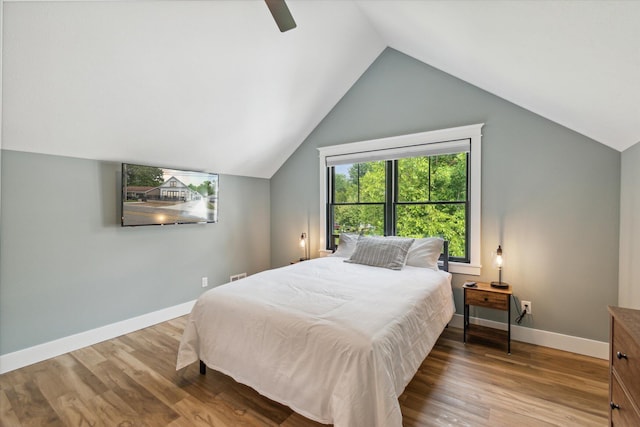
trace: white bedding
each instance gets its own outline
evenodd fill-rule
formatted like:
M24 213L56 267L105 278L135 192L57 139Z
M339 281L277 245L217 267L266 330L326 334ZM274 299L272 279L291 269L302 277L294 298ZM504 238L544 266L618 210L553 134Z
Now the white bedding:
M403 425L398 398L414 375L455 311L449 273L422 268L406 266L401 271L344 263L344 258L326 257L260 273L207 291L196 302L184 332L177 357L177 370L201 359L209 367L229 375L239 382L250 386L260 393L291 408L306 417L324 423L334 423L336 427L390 427Z

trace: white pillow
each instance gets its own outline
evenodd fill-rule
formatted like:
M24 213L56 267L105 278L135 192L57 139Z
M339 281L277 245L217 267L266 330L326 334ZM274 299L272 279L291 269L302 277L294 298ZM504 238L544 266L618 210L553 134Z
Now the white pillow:
M392 236L388 237L376 236L359 236L355 250L349 259L344 262L360 264L397 270L401 270L404 266L406 261L409 249L413 243L415 239Z
M406 264L410 266L429 268L438 271L438 260L442 251L444 241L442 238L432 237L426 238L416 239L410 248L408 254Z
M341 233L339 236L339 242L337 250L332 254L328 256L331 256L349 258L352 254L354 252L359 235L354 233Z

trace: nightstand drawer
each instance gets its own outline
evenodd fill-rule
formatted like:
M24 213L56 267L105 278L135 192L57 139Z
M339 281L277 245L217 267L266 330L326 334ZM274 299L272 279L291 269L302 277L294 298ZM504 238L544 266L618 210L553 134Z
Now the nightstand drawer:
M506 294L490 292L474 289L465 289L465 304L503 310L509 310L509 299L510 295Z

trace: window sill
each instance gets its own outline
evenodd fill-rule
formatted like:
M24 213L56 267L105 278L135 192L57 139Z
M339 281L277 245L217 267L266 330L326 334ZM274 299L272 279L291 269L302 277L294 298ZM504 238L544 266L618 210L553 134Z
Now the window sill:
M449 272L454 273L479 276L481 272L481 265L472 265L465 263L453 262L449 262Z

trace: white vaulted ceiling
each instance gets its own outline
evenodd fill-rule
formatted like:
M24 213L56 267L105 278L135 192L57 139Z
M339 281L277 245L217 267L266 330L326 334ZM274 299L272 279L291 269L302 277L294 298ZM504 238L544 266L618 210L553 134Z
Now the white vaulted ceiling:
M299 27L280 34L263 0L231 1L4 1L3 91L3 148L84 158L145 163L267 178L273 175L387 45L620 151L640 140L640 1L413 1L289 0L288 4Z

